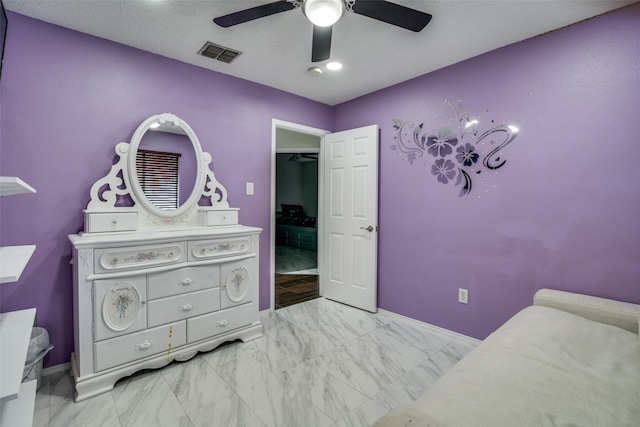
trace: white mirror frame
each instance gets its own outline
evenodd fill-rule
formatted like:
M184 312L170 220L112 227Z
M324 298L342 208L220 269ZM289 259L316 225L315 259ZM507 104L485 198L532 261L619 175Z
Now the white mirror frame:
M147 210L160 217L171 218L180 216L197 204L202 194L202 190L204 187L204 175L202 172L202 150L198 139L191 127L184 121L175 115L168 113L155 115L150 117L139 125L132 137L129 149L130 153L128 160L128 169L131 187L135 196L136 201L142 203ZM158 208L149 201L140 185L136 165L137 151L144 135L148 132L153 132L150 126L156 123L160 125L171 124L179 127L184 130L192 145L195 152L196 164L196 179L194 186L188 199L176 209L168 210L163 210Z
M119 158L106 176L95 182L91 188L91 198L85 210L85 232L91 233L96 232L133 231L149 229L172 229L176 227L190 227L237 224L237 209L230 208L227 199L227 193L225 187L217 181L209 166L212 160L211 155L202 151L199 141L191 127L185 121L170 113L163 113L150 117L141 123L133 134L131 143L121 142L116 145L115 151ZM185 131L193 146L197 163L196 170L196 181L189 197L181 206L174 210L162 210L151 204L139 184L135 163L136 155L142 137L149 129L152 124L159 121L177 124ZM120 197L131 196L134 206L116 206ZM199 206L200 198L208 200L211 206Z

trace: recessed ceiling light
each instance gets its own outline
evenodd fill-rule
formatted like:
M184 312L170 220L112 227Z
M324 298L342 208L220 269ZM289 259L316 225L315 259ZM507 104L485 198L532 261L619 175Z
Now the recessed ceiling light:
M307 68L307 72L310 76L315 77L321 76L323 72L321 68L319 67L312 67L308 69Z
M326 68L330 70L335 71L342 69L342 64L338 62L331 62L326 64Z

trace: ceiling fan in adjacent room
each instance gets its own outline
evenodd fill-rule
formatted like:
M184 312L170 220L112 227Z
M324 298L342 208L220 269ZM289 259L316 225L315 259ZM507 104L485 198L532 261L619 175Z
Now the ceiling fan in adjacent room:
M280 0L215 18L213 21L218 25L225 28L294 9L301 8L305 15L313 25L312 62L319 62L329 59L331 49L332 27L342 16L347 11L371 18L415 32L421 31L431 20L432 15L387 1L375 0Z
M291 154L288 160L291 161L317 161L318 159L318 155L316 154L308 154L294 153L292 154Z

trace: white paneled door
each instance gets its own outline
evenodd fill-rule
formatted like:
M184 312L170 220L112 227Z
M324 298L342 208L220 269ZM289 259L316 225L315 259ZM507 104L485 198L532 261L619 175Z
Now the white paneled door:
M377 251L378 195L378 125L364 127L326 135L322 145L324 164L323 176L324 182L324 198L323 263L320 277L322 281L324 297L372 312L377 311Z

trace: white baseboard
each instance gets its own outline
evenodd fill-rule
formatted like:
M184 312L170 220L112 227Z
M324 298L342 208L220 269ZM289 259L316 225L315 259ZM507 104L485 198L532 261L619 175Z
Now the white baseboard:
M417 324L423 327L428 327L456 338L472 341L479 344L482 340L471 337L443 328L424 322L402 315L379 308L378 307L378 311L383 313L388 316L394 318L408 322Z
M471 337L440 327L424 322L402 315L386 310L379 308L378 307L378 311L383 313L388 316L392 318L410 323L413 323L422 327L427 327L456 338L462 339L478 343L483 341L472 337ZM260 311L259 315L267 314L276 311L271 308L267 308L267 309Z
M68 362L69 363L65 363L45 368L42 371L42 376L46 376L62 372L69 371L72 365Z

